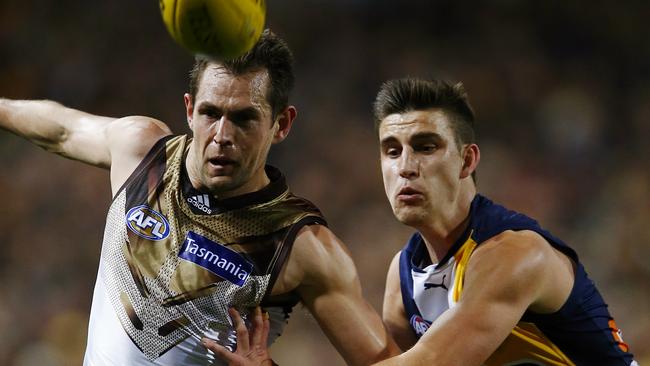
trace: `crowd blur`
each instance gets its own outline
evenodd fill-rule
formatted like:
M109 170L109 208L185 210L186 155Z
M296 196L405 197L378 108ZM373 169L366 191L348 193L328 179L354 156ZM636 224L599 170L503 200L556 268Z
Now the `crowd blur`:
M477 116L477 132L483 158L478 170L479 190L502 204L531 215L577 250L592 279L597 283L640 365L650 363L650 48L649 3L644 1L601 2L524 2L504 0L485 2L353 0L268 0L268 25L288 41L296 56L297 86L292 98L300 113L288 140L273 150L270 161L283 169L293 190L320 206L334 231L347 243L357 264L366 297L380 311L387 265L412 232L395 221L384 195L378 161L377 140L370 111L372 100L382 80L405 76L432 77L464 82ZM105 216L111 197L107 172L53 156L9 134L0 131L0 365L80 365L83 355L90 304L97 269ZM151 115L168 123L176 133L186 133L182 99L193 57L173 43L165 31L155 1L3 0L0 4L0 97L51 99L79 109L110 116ZM344 365L311 316L299 306L295 310L286 332L271 351L276 362L286 365Z

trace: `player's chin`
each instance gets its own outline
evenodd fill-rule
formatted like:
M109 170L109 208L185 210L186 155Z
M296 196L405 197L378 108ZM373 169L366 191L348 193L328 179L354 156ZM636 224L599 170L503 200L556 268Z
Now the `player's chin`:
M208 191L218 195L236 189L238 186L237 181L232 176L226 175L221 175L217 176L211 176L205 177L204 182L205 187Z
M423 221L425 214L422 207L406 206L398 206L393 208L393 213L397 220L404 224L408 226L416 226Z

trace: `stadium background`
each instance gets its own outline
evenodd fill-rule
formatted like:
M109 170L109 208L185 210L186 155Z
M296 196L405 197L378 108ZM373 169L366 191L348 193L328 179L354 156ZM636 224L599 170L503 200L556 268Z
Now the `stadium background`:
M577 249L592 278L596 281L640 363L650 363L650 146L650 31L647 19L650 3L644 1L602 2L512 1L504 0L488 2L341 0L269 1L268 25L288 41L296 56L297 86L292 98L300 113L289 139L273 151L271 161L283 168L294 191L321 206L335 232L346 242L356 260L366 296L380 310L386 267L411 232L394 221L383 193L370 105L381 80L407 75L440 77L465 83L477 114L482 161L478 171L479 189L494 199L533 216ZM81 363L93 285L95 281L105 214L111 198L107 172L48 154L5 132L0 137L0 365L77 365ZM15 98L48 98L93 113L113 116L150 115L165 121L178 133L186 132L182 98L192 57L173 43L164 30L155 1L3 0L0 4L0 96ZM298 306L285 334L272 350L274 358L282 365L343 365L312 317Z

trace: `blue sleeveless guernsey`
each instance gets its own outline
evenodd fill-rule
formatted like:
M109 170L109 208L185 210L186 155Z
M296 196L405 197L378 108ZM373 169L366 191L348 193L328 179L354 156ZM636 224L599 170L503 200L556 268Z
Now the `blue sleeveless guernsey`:
M544 237L550 244L573 260L576 265L574 285L567 301L556 313L540 314L526 311L517 325L506 339L485 363L486 366L503 365L637 365L622 338L616 324L608 311L607 306L594 284L588 277L575 252L560 240L541 228L535 220L496 204L481 195L477 195L471 205L468 228L440 262L421 268L420 263L427 263L428 253L419 232L413 235L401 252L399 265L402 297L406 313L414 332L419 338L442 313L456 304L462 295L464 275L469 258L475 249L487 240L506 230L531 230Z

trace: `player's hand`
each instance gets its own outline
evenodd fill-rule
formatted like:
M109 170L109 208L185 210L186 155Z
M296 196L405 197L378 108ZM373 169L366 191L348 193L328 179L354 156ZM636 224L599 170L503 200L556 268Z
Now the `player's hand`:
M225 361L231 366L272 366L273 362L268 351L267 345L268 335L270 328L270 324L267 313L263 314L259 305L253 312L251 335L239 313L233 308L229 309L229 313L234 325L237 337L237 347L235 352L231 352L226 348L212 340L204 337L201 341L204 346L215 353L215 355Z

